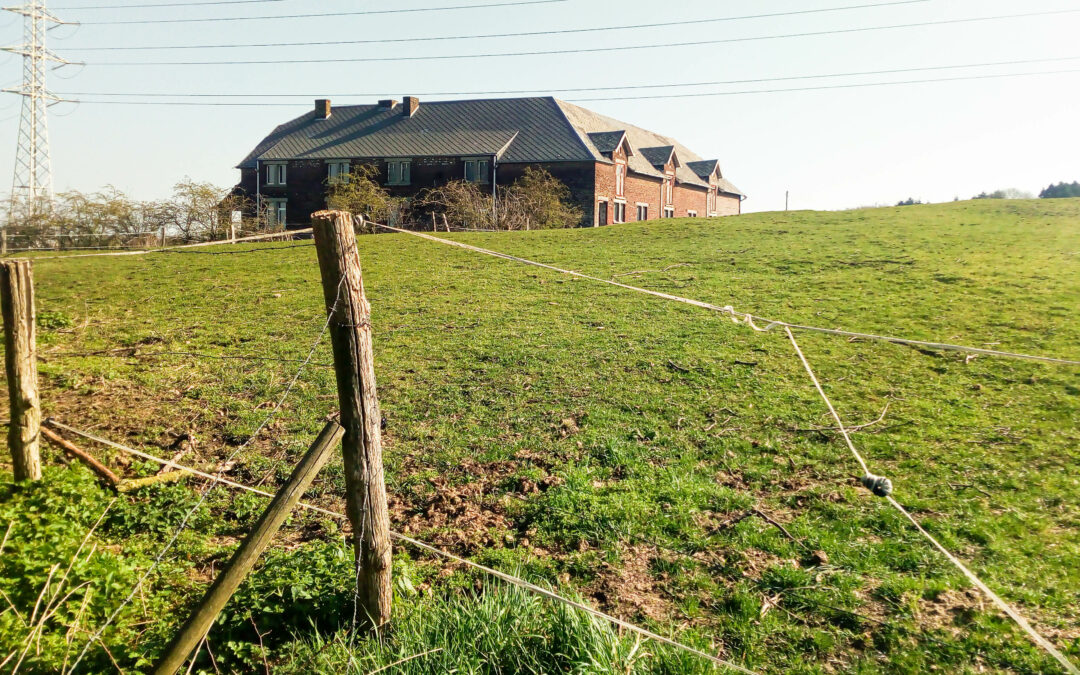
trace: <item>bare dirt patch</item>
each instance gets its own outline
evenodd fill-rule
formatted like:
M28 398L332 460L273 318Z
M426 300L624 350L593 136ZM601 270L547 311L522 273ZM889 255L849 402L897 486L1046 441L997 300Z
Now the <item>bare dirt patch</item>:
M663 588L664 582L663 575L657 577L651 570L652 565L659 555L658 549L650 545L620 546L620 567L605 563L596 580L586 589L586 593L605 611L624 617L643 616L656 621L668 621L674 613L674 602Z

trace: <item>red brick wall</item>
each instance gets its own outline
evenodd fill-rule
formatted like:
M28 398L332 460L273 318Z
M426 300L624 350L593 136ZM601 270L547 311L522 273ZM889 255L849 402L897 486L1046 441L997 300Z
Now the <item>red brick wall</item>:
M726 216L739 215L741 212L741 199L739 196L720 193L717 196L717 205L716 212L718 216Z
M582 208L584 215L581 226L595 226L599 199L606 199L607 223L614 224L615 165L596 162L566 162L540 165L570 188L572 199ZM311 213L325 208L327 166L324 160L288 161L286 186L265 186L266 167L262 166L261 193L264 198L288 197L287 209L289 226L307 225ZM464 177L464 161L456 158L413 158L411 165L411 186L388 186L390 193L404 197L414 196L421 189ZM629 172L625 181L626 222L637 221L637 203L647 204L649 221L663 217L663 179ZM701 218L708 215L705 189L676 184L674 192L676 217L686 217L688 211L695 210ZM520 177L528 164L499 164L497 175L498 185L509 185ZM740 213L739 198L720 194L717 199L718 215L732 215ZM256 193L254 169L246 169L241 172L241 180L237 188L254 197ZM385 162L377 161L379 166L385 181ZM355 166L366 161L353 159L351 163Z
M635 222L637 218L637 203L649 204L648 220L653 220L662 217L661 200L662 180L630 172L625 180L624 197L626 204L626 222ZM607 224L614 224L614 209L616 182L615 165L611 164L595 163L596 202L594 201L593 211L595 217L596 209L606 207L598 200L605 199L608 212Z
M637 203L648 204L648 219L653 220L663 218L663 179L634 173L629 173L625 185L626 222L637 222ZM708 216L708 192L705 188L676 183L674 190L675 217L687 217L689 211L696 211L698 216L703 218ZM596 209L605 206L598 200L605 199L608 212L607 224L614 224L615 180L615 165L597 163L595 167L596 195L593 216L596 217ZM739 213L740 205L738 198L733 198L720 194L717 199L717 215L734 215Z

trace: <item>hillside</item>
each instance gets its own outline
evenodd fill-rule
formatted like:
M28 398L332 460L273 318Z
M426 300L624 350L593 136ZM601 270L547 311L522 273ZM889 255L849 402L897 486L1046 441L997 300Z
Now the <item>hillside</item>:
M758 333L715 313L402 235L379 235L359 241L373 317L379 393L386 425L386 472L393 529L554 589L760 672L1058 672L1058 666L1001 615L899 515L858 485L859 470L782 331ZM705 221L660 221L598 229L442 236L627 283L798 323L1080 359L1080 200L975 202L829 213L768 213ZM292 243L133 256L36 262L43 414L143 450L211 471L256 429L296 371L308 353L326 318L313 248ZM846 423L866 426L852 437L872 466L894 481L897 500L1075 662L1080 659L1080 426L1080 369L799 332L798 341ZM361 673L416 656L388 672L713 672L695 657L619 634L607 626L407 548L395 548L396 629L385 643L350 639L352 561L338 522L299 512L213 632L197 666L204 671L345 672L351 646ZM77 559L67 591L19 672L59 672L127 594L197 497L198 480L148 488L113 499L81 466L63 467L55 450L45 449L48 467L42 486L11 485L9 464L2 468L0 586L15 609L0 608L0 661L27 645L28 623L52 567ZM139 672L157 654L266 502L261 497L214 490L145 590L89 652L82 672ZM336 407L332 355L324 342L276 418L227 470L230 480L274 489ZM320 476L308 500L341 511L344 471L336 460ZM125 476L153 475L159 467L84 444ZM74 553L100 517L101 522L78 557Z

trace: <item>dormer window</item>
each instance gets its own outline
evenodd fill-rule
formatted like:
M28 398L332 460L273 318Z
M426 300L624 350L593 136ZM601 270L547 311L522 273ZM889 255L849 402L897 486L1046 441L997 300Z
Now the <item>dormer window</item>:
M267 164L266 185L271 186L282 186L286 185L286 163L275 163L273 164Z

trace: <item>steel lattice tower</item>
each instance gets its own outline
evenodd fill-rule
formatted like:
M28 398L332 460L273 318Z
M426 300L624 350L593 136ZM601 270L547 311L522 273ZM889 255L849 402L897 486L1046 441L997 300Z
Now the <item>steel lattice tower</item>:
M46 67L49 62L68 64L46 47L46 34L50 24L57 25L64 23L46 9L44 0L31 0L23 5L2 9L24 16L24 43L3 50L23 56L23 81L21 85L3 91L20 95L23 99L13 179L9 219L48 210L51 204L53 191L47 116L48 107L62 100L50 92L46 85Z

